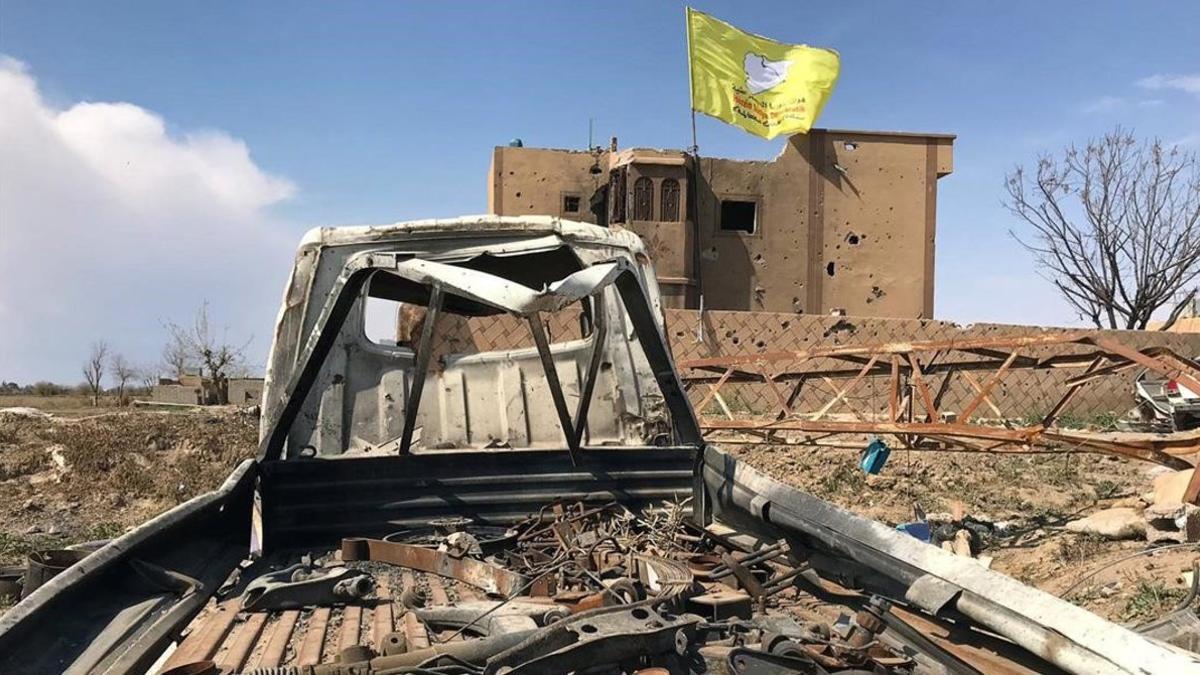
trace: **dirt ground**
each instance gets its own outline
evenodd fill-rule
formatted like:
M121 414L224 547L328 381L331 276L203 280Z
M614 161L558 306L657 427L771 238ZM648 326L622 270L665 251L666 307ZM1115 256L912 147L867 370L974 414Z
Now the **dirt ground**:
M1069 520L1148 492L1157 467L1128 460L1094 455L986 455L970 453L894 451L880 476L866 476L859 467L855 450L780 446L726 446L731 452L773 476L857 512L893 524L913 520L914 504L929 514L944 512L999 526L976 541L977 555L993 557L992 568L1053 593L1062 593L1086 574L1098 572L1070 592L1069 599L1114 621L1135 624L1160 615L1186 594L1180 575L1199 559L1196 548L1176 548L1112 563L1148 547L1141 541L1115 542L1065 531L1061 526ZM255 454L258 420L254 415L232 409L162 412L88 408L66 401L41 408L55 412L52 416L0 414L0 565L20 562L29 551L114 536L156 514L218 485L238 462ZM0 408L15 403L0 399Z
M238 462L253 455L257 445L257 416L229 409L193 412L153 412L95 408L86 416L0 414L0 564L20 563L31 550L61 547L73 543L113 537L148 518L218 485Z

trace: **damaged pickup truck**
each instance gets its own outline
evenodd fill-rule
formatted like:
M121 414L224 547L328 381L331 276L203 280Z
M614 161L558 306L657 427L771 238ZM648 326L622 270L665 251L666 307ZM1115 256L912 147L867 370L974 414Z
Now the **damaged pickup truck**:
M640 240L629 232L545 218L487 217L315 230L302 241L277 322L268 370L258 457L237 467L220 488L171 510L103 546L36 590L0 619L0 673L242 673L314 675L433 673L1182 673L1200 670L1200 656L1108 622L1046 593L778 482L705 442L670 356L656 281Z

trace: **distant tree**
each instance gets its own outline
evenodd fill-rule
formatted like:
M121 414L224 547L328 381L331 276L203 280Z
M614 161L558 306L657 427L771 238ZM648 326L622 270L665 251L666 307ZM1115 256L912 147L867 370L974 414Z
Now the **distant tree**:
M45 397L65 394L68 392L68 388L62 385L47 381L38 381L27 387L27 391L32 394Z
M201 376L211 381L216 393L216 400L211 402L223 403L227 401L227 383L230 371L240 365L244 359L244 351L250 340L240 345L229 342L225 330L219 338L210 326L207 300L198 310L191 326L183 326L170 322L165 322L169 335L169 340L164 350L164 355L183 355L185 363L193 363L199 366Z
M1137 141L1133 134L1118 127L1100 139L1089 141L1085 147L1067 146L1059 156L1042 155L1031 173L1020 167L1006 177L1006 207L1033 229L1027 236L1012 234L1033 255L1040 271L1078 312L1098 328L1145 329L1156 311L1169 307L1162 329L1169 328L1197 296L1193 283L1200 274L1200 165L1195 154L1155 141Z
M137 368L137 376L143 389L147 392L151 391L154 386L158 383L159 375L159 368L153 364L145 364Z
M192 361L189 352L188 344L177 336L174 324L167 323L166 326L169 334L168 341L163 348L161 356L163 369L167 375L178 381L186 374L192 365Z
M82 369L89 390L91 394L94 406L98 406L100 394L102 390L102 383L110 349L104 340L92 343L90 354Z
M116 383L117 402L120 407L128 404L127 395L127 384L137 375L136 370L133 366L122 354L114 353L110 358L110 365L112 376Z

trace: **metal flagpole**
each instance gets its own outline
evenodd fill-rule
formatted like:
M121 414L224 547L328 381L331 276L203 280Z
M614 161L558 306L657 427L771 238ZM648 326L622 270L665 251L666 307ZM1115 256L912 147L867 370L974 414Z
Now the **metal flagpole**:
M697 342L704 342L704 299L701 268L700 219L698 188L700 173L699 152L696 124L696 111L694 105L694 84L692 35L690 18L692 9L685 6L685 30L687 45L687 56L689 79L689 104L691 119L692 143L690 150L692 162L692 176L688 186L688 200L690 204L693 221L693 272L699 297L698 311Z

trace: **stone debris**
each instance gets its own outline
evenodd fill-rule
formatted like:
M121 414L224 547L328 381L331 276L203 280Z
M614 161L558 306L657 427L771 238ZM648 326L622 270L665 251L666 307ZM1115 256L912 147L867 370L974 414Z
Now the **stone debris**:
M1084 518L1067 523L1065 527L1068 531L1083 534L1091 534L1105 538L1117 540L1142 538L1146 533L1147 528L1146 521L1141 510L1127 507L1117 507L1098 511Z
M23 417L49 418L51 415L39 409L31 407L6 407L0 409L0 416L7 415Z
M1176 503L1174 504L1156 504L1146 508L1144 514L1147 526L1146 538L1149 543L1169 542L1178 543L1186 543L1200 541L1200 507L1190 504Z
M1186 488L1192 477L1194 469L1187 469L1166 473L1156 476L1153 481L1153 488L1152 499L1148 500L1151 504L1178 504L1183 502Z

